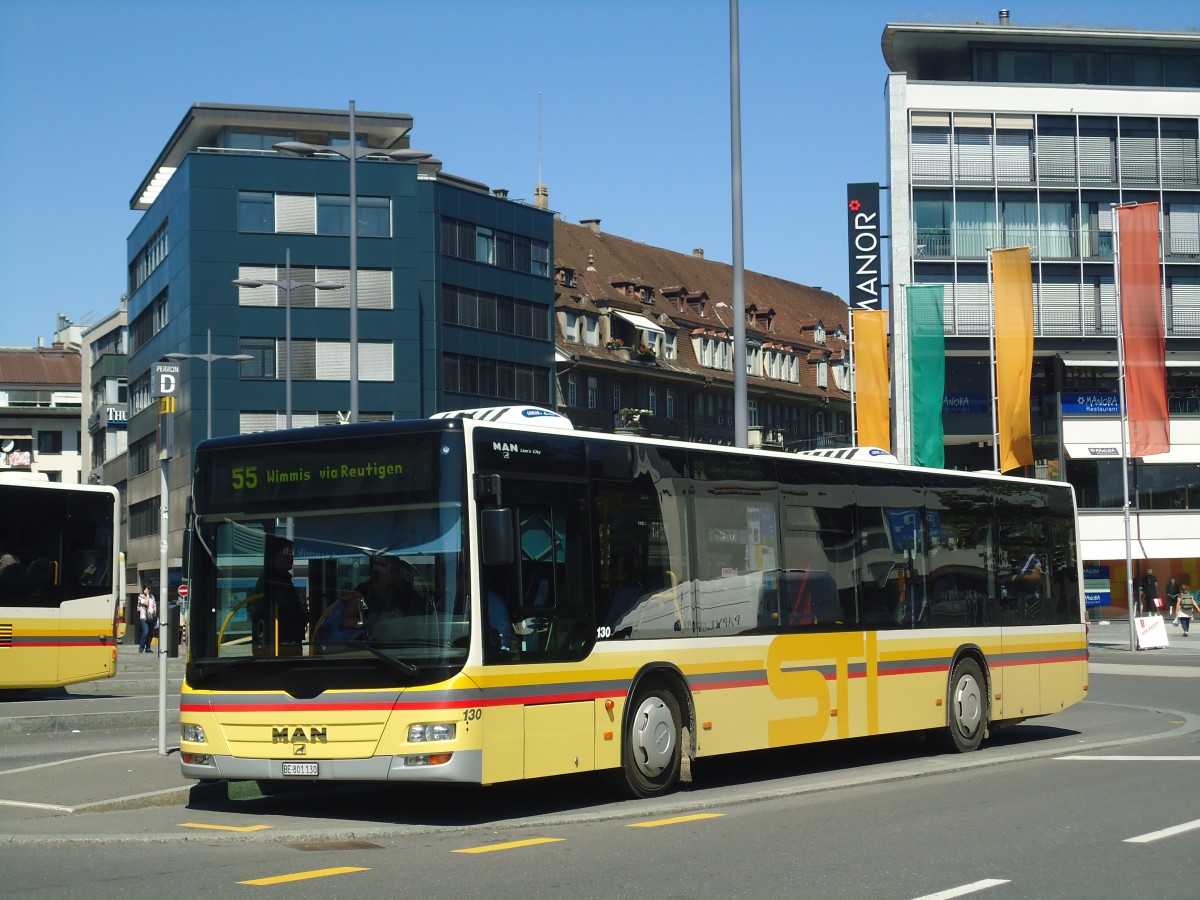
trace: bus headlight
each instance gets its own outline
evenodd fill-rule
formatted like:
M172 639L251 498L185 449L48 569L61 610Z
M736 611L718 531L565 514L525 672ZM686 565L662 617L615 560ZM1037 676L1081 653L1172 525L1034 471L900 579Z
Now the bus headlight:
M206 743L206 738L203 727L199 725L189 724L181 724L181 738L183 742L198 743Z
M439 723L435 724L411 724L408 733L408 742L421 742L447 741L456 739L456 725L452 723Z

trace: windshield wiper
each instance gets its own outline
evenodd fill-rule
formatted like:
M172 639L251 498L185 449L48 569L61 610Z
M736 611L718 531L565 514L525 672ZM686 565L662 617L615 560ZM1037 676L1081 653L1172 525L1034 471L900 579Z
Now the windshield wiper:
M356 640L336 642L342 646L365 649L391 667L411 678L415 678L419 673L419 669L416 665L389 655L381 649L379 645L372 642Z

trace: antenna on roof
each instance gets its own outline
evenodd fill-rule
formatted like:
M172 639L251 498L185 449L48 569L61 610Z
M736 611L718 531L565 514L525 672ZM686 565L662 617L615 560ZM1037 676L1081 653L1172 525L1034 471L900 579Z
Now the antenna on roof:
M543 183L542 168L542 92L538 92L538 164L537 183L535 187L535 206L542 209L548 209L548 187Z

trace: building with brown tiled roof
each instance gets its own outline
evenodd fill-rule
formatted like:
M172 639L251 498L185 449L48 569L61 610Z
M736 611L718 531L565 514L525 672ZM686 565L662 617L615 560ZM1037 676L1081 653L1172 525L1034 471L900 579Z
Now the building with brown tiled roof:
M686 440L730 444L734 443L732 266L704 258L701 250L686 255L604 233L595 219L578 225L555 221L556 329L558 408L580 429L611 431L637 415L639 426L652 435ZM848 307L840 298L826 291L747 271L744 281L748 373L747 391L750 444L802 449L847 445L850 426L847 356Z
M42 472L52 481L79 483L81 479L80 436L81 379L80 355L76 349L57 346L53 348L0 347L0 471Z

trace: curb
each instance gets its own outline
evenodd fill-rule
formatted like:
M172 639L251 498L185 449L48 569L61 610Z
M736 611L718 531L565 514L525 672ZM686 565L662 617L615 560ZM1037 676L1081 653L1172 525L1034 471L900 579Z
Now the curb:
M159 724L159 709L146 710L112 711L91 713L49 714L51 715L0 718L0 734L38 734L101 730L150 726ZM178 724L180 718L177 699L173 707L169 702L167 710L167 722Z

